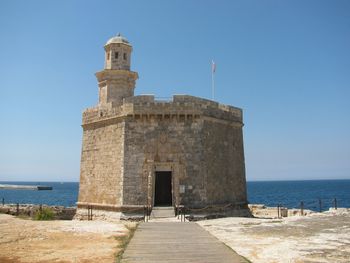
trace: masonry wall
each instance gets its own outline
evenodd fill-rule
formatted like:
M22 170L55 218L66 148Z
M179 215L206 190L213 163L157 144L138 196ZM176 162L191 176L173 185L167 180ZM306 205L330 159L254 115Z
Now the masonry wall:
M203 152L201 141L199 134L202 126L201 120L193 118L189 119L172 116L168 118L160 118L154 116L140 119L131 118L126 122L125 147L124 191L123 195L124 205L133 204L144 205L147 200L147 194L152 195L152 184L148 186L149 178L153 183L155 171L161 168L173 171L173 204L199 204L205 202L206 198L204 185L205 175L201 165ZM185 193L179 193L180 185L185 187Z
M203 156L204 160L203 164L205 164L207 173L206 187L208 202L214 204L220 204L242 202L246 202L246 187L244 162L243 139L241 125L230 123L210 120L206 120L203 125L202 138L203 146L205 150Z
M123 148L124 124L122 120L115 123L89 125L85 125L83 133L83 138L81 158L81 162L80 185L78 202L85 203L116 205L121 205L122 201L122 193L123 179L122 175L123 171Z
M214 204L224 204L246 201L246 189L243 144L241 123L234 124L230 122L210 119L203 116L195 118L179 118L179 116L167 119L155 116L151 118L127 119L125 127L125 153L124 186L123 201L124 205L133 204L144 205L147 201L147 195L153 195L152 183L154 184L154 178L151 178L151 185L149 176L154 176L157 167L166 167L173 172L173 204L180 204L188 206L199 207Z
M213 204L246 203L246 189L244 159L242 127L242 113L240 109L189 96L177 95L171 102L161 102L155 101L153 96L138 96L127 98L121 107L97 107L86 110L83 115L83 141L79 198L80 206L86 204L100 204L102 209L107 206L112 206L120 211L127 207L149 204L153 205L154 188L156 171L172 171L172 186L173 205L183 205L193 207L201 207Z

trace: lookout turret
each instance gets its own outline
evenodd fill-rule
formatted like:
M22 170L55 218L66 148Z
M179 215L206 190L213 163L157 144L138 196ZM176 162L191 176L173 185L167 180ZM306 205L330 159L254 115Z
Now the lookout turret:
M104 47L105 51L105 63L104 70L96 73L99 86L99 105L104 106L108 104L112 106L118 106L122 104L124 98L134 96L135 83L138 78L138 73L130 71L131 55L132 47L126 38L118 34L118 35L108 40Z
M105 69L131 70L130 69L130 59L131 57L132 47L129 43L127 39L119 34L116 36L108 40L105 46L104 45L105 51Z

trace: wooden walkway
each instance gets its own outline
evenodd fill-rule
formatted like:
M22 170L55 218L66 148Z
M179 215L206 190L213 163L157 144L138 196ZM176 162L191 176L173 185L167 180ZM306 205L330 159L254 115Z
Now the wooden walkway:
M163 262L200 263L236 263L248 262L205 230L195 223L165 222L149 222L147 223L141 223L136 231L134 236L130 242L124 254L121 262L126 263L136 263L140 262L145 263Z

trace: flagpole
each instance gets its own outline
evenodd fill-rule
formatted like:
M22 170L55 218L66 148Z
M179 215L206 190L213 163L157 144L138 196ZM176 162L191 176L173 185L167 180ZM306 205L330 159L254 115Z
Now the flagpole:
M215 81L214 76L216 69L216 65L213 59L211 62L212 81L212 100L214 100L215 90Z
M214 83L215 85L214 78L214 72L212 69L212 100L214 100Z

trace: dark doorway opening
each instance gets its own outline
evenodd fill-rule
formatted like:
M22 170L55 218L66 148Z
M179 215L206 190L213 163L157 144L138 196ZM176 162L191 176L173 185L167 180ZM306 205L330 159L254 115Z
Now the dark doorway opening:
M158 171L156 172L155 173L155 191L154 206L172 206L172 185L171 181L172 173L171 171Z

